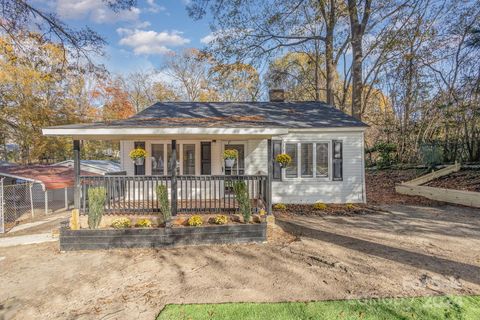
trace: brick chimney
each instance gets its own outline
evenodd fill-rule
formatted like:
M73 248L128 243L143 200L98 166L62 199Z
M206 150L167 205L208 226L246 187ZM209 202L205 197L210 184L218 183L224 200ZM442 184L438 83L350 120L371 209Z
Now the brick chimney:
M285 91L282 89L273 89L269 90L269 98L270 102L284 102L285 100Z

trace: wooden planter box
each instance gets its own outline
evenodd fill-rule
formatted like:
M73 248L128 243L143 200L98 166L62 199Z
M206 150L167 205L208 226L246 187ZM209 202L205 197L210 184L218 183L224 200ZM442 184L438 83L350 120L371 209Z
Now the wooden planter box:
M183 228L139 228L123 229L71 230L65 225L60 228L60 250L65 251L95 249L130 248L148 248L169 247L183 245L219 244L236 243L241 243L262 242L266 241L266 222L261 223L215 226L187 227Z

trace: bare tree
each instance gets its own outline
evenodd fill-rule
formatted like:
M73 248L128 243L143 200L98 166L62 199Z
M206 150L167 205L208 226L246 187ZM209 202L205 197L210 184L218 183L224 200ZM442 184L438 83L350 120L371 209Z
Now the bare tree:
M74 29L66 24L53 12L47 11L46 6L41 7L35 2L24 0L0 0L0 29L14 38L17 33L23 32L24 33L33 30L42 35L46 41L60 42L64 48L68 48L70 50L69 54L76 54L77 57L82 57L90 61L89 55L92 53L100 53L105 41L100 35L88 27L81 29ZM102 0L108 7L117 12L121 10L128 10L135 5L136 0ZM65 57L68 55L65 50Z
M288 50L297 50L303 46L308 45L314 50L302 50L312 54L312 60L316 67L316 89L315 100L320 100L320 73L325 72L326 83L326 98L328 103L334 104L335 87L334 80L338 58L346 47L348 34L336 31L338 21L344 17L344 12L341 1L333 0L319 0L315 1L301 0L288 1L276 0L257 2L248 1L198 0L193 0L188 8L191 16L198 19L204 16L209 8L213 16L213 40L210 44L210 51L218 60L235 61L246 61L250 63L257 63L261 60L268 59ZM324 66L320 61L325 61L325 71Z
M165 73L173 78L177 82L181 89L185 98L189 101L199 101L202 97L202 93L208 92L210 79L208 58L199 51L195 49L187 49L177 54L171 54L167 59L162 69Z

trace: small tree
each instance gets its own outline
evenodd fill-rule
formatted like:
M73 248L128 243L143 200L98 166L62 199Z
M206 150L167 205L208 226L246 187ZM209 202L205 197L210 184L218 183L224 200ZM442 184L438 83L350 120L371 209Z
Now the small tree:
M88 189L88 224L90 229L94 229L98 228L104 212L104 208L106 199L106 189L103 187L94 187Z
M239 204L240 210L243 216L244 220L245 223L249 222L251 215L251 206L249 197L248 193L248 189L246 183L243 181L237 181L233 183L233 190L235 194L236 199Z

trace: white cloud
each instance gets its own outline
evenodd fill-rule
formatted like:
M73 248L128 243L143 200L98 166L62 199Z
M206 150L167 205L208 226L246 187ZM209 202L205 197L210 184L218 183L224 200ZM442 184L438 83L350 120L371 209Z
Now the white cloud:
M167 31L158 32L153 30L144 30L136 29L118 28L117 33L122 37L119 42L119 44L132 48L134 53L137 55L147 54L145 55L156 54L166 54L172 51L169 47L176 47L188 44L190 40L183 37L181 32L174 30L169 32Z
M105 1L99 0L57 0L56 6L56 10L60 17L64 19L80 20L87 19L99 24L106 23L114 23L118 21L137 21L141 12L139 8L133 7L128 10L123 10L119 12L115 12L109 8Z
M166 7L159 5L154 1L156 0L147 0L148 7L147 11L148 10L149 12L156 13L163 11L166 11Z
M213 33L211 33L209 34L204 37L200 39L200 42L204 44L208 44L215 40L217 37L218 36Z

